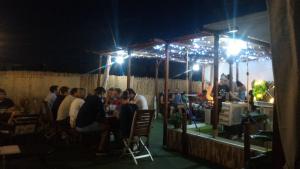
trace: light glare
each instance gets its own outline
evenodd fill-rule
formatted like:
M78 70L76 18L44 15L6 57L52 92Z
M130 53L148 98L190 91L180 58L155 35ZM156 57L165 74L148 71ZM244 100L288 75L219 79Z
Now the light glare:
M232 39L228 38L226 41L227 46L226 47L226 52L227 56L235 56L239 54L242 49L246 49L247 47L246 43L244 41L237 39Z
M117 62L115 63L122 64L124 63L124 58L122 56L118 56L118 58L117 56L115 61Z
M199 64L194 64L192 68L194 72L195 71L199 71L200 69L200 68Z

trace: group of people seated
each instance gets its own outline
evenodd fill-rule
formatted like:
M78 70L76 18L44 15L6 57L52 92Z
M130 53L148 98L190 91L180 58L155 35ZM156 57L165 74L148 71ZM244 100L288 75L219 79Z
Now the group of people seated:
M58 91L58 86L51 86L49 93L45 99L50 109L57 124L61 126L72 128L81 133L88 132L97 132L98 130L101 137L96 155L104 155L108 150L108 138L111 132L115 133L115 138L120 139L129 137L131 128L131 124L136 110L144 110L148 109L148 104L146 98L142 95L137 94L133 89L129 88L124 91L118 88L111 88L107 91L102 87L97 87L92 94L87 95L85 88L73 88L69 90L69 88L65 86L60 87Z

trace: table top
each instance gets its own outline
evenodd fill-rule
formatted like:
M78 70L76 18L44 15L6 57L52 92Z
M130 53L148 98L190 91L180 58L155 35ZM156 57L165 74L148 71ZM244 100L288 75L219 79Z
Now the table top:
M0 155L6 155L17 154L21 153L21 151L18 145L9 145L5 146L0 146Z

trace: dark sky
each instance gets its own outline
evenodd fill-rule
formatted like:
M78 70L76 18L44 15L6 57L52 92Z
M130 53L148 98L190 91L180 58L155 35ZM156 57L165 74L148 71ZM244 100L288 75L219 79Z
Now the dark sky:
M152 0L85 0L78 1L72 0L39 0L34 1L30 0L21 0L17 1L11 0L4 1L0 0L0 69L45 70L67 72L77 72L84 73L97 68L97 56L87 51L97 51L114 47L115 44L123 46L155 38L168 39L187 34L194 33L201 28L204 24L250 13L266 10L265 0L162 0L158 1ZM154 62L150 60L145 62L136 59L133 64L133 70L135 75L142 76L153 76L155 71L148 71L147 67L151 67ZM112 72L119 74L120 70L116 68ZM142 69L135 65L146 64ZM112 37L115 37L115 43Z

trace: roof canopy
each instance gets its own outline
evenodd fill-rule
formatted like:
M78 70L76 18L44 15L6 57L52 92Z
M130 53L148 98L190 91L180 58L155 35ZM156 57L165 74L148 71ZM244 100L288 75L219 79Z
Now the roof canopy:
M270 43L270 28L269 23L268 12L266 11L262 11L264 12L259 12L239 17L233 18L235 19L225 20L221 21L204 25L204 28L212 30L221 30L234 26L239 28L239 33L242 34L246 35L250 37L254 37L257 39Z
M100 54L105 56L120 57L128 58L128 48L130 51L131 57L140 58L165 58L165 50L166 44L170 45L168 49L171 61L182 62L186 62L186 57L188 56L189 61L196 61L200 63L212 63L214 54L214 38L213 34L205 32L201 32L203 33L184 36L167 42L162 40L156 39L146 43L138 44L130 46L126 48L120 48L116 50L101 52ZM250 60L267 59L271 57L271 52L268 44L257 40L243 37L244 38L238 38L237 35L233 38L227 35L220 35L219 46L219 56L221 63L229 59L239 62Z

